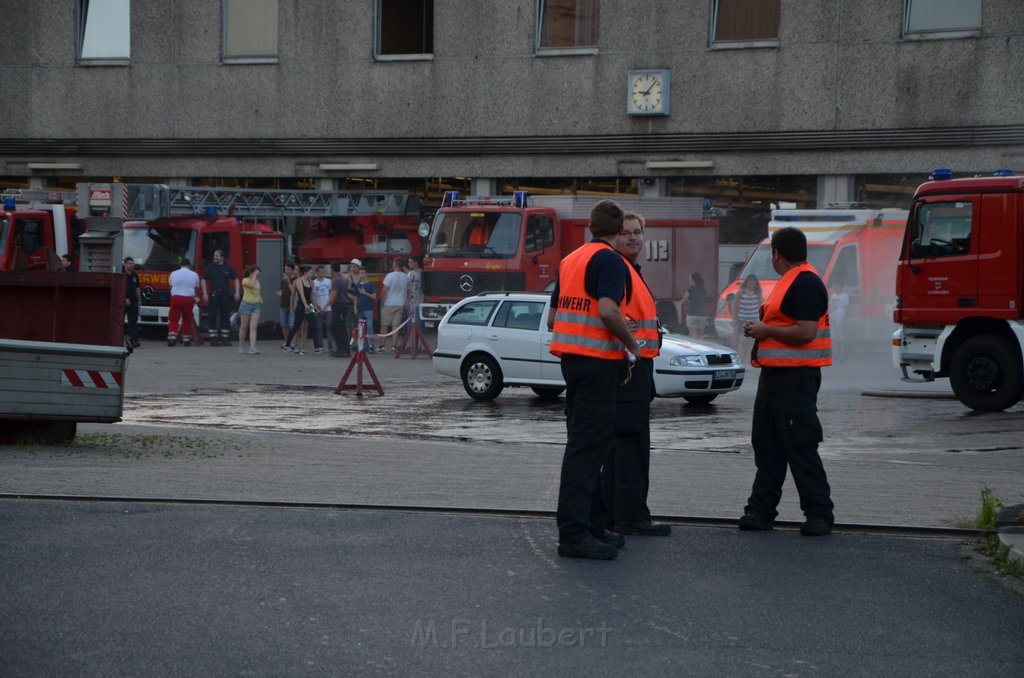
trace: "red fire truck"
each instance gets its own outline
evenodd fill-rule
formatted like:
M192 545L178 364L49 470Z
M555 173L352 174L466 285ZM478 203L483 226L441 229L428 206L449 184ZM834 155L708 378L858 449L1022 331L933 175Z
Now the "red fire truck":
M226 262L241 276L246 265L257 264L273 281L283 268L286 236L281 232L286 219L305 224L311 239L300 247L300 258L310 262L346 261L354 257L380 257L414 253L412 239L397 236L417 229L419 203L407 193L223 188L138 184L80 185L77 195L82 212L123 221L123 255L135 259L143 297L140 325L166 325L169 311L169 274L178 268L182 258L189 258L200 277L216 249L224 250ZM263 318L272 322L277 316L278 298L270 293L264 297ZM205 307L198 308L200 324L205 324Z
M84 230L84 224L76 218L75 196L74 192L65 192L27 189L4 192L2 199L3 203L0 209L0 271L25 270L56 270L56 264L60 255L68 254L74 262L76 237Z
M486 291L530 291L548 289L554 284L561 258L591 238L587 229L591 207L602 198L587 196L528 196L522 191L511 197L479 197L461 200L455 192L447 192L431 226L422 226L421 235L430 239L423 272L424 302L420 308L421 317L429 326L437 323L455 301ZM659 315L669 328L677 324L690 273L699 272L710 285L717 279L718 221L705 219L702 198L675 197L655 198L615 197L625 210L641 214L646 218L645 249L641 257L644 275L659 305Z
M405 257L421 254L421 240L417 233L420 222L420 199L405 192L365 191L350 194L353 202L345 216L327 216L305 219L301 226L301 239L298 251L300 260L305 263L324 264L336 262L346 262L358 257L373 279L380 278L391 270L390 260L396 257Z
M999 411L1013 406L1024 395L1023 352L1024 335L1024 178L1002 169L996 176L954 179L949 169L940 169L916 190L897 269L895 322L901 325L893 337L893 357L905 380L918 381L949 377L955 397L974 410Z

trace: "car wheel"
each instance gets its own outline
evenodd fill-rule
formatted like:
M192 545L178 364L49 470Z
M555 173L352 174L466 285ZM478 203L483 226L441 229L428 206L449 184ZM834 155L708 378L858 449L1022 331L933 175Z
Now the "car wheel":
M562 387L546 387L536 386L531 388L536 395L545 400L555 400L565 389Z
M957 398L969 408L982 411L1002 411L1014 405L1022 397L1021 359L1019 353L1008 339L992 335L982 335L968 339L956 349L951 361L949 376L952 388Z
M710 395L702 395L684 396L684 399L690 404L699 406L708 405L717 398L717 394L712 394Z
M463 364L461 372L464 388L468 395L474 399L482 401L491 400L497 397L503 389L503 375L495 360L486 354L478 353L469 356Z

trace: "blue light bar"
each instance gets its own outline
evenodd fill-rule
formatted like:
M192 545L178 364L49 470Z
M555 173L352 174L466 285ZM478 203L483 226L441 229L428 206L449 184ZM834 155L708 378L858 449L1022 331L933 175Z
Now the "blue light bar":
M450 205L455 203L458 199L459 195L458 191L445 191L443 196L442 207L446 203Z
M516 207L523 208L527 206L527 202L528 194L526 191L514 191L513 196L513 205Z
M994 176L1014 176L1014 171L1011 169L1007 169L998 169L993 172Z
M207 218L212 218L217 216L217 207L212 205L205 208L205 214Z
M16 201L15 197L11 196L3 196L3 209L6 211L11 211L15 210L16 206Z
M953 172L951 168L935 168L930 175L930 180L935 181L949 180L953 178Z

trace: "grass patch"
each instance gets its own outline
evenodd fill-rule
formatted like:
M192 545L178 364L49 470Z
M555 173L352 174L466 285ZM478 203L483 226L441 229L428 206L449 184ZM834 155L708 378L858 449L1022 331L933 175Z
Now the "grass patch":
M1024 580L1024 564L1010 556L1010 547L999 540L996 528L997 517L1003 504L999 498L992 489L984 485L981 489L981 502L977 516L973 519L963 521L962 527L966 527L983 531L983 535L974 547L977 552L986 557L989 563L999 574Z
M219 457L230 451L238 451L242 449L240 444L206 437L195 437L179 435L127 433L88 433L79 435L68 448L68 453L78 453L94 451L110 456L139 459L157 456L168 458L179 458L184 457L206 459Z

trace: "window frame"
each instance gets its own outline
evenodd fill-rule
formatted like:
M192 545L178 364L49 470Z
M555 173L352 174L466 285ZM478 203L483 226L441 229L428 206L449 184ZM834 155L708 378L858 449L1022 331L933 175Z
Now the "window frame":
M130 64L131 56L131 4L130 0L126 2L128 17L127 56L109 56L93 57L83 56L83 49L85 45L85 34L88 21L89 5L92 0L79 0L76 4L77 9L76 42L76 64L80 66L126 66Z
M229 14L228 10L231 0L221 0L221 63L226 65L251 64L279 64L280 50L280 0L272 0L275 2L277 18L275 22L277 30L277 36L274 56L257 56L239 57L227 55L228 41L228 20Z
M386 54L382 52L383 38L382 3L386 0L375 0L374 7L374 33L373 58L377 61L429 61L434 59L434 37L435 28L432 15L431 21L430 52L415 52L395 54ZM419 0L425 5L429 4L429 10L433 16L434 10L433 0Z
M596 26L595 44L591 46L557 47L544 47L541 43L543 33L544 17L544 12L547 0L538 0L535 6L536 12L534 49L534 56L590 56L599 54L600 32L600 2L594 2L598 14L595 18Z
M903 40L911 41L918 40L953 39L976 38L981 36L982 10L982 0L976 0L978 8L978 28L971 28L912 30L910 26L912 4L916 0L903 0L903 12L901 24L901 36Z
M713 0L709 32L709 48L716 50L765 48L779 47L780 42L779 35L781 28L782 4L781 0L775 0L779 5L779 25L776 29L776 37L752 40L718 40L717 35L718 19L721 0Z

